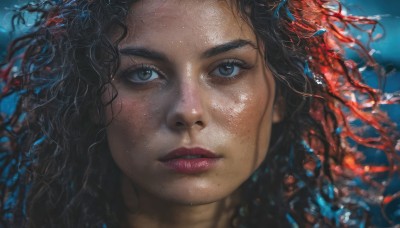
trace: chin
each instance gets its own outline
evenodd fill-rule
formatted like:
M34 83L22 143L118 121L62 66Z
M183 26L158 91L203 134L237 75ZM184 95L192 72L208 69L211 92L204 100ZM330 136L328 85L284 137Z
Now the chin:
M174 194L166 194L161 196L164 200L175 204L192 206L209 204L217 202L223 200L228 196L232 195L232 191L221 191L221 189L217 189L215 188L203 189L192 188L190 189L180 189L180 191L175 191ZM168 193L167 191L163 193Z

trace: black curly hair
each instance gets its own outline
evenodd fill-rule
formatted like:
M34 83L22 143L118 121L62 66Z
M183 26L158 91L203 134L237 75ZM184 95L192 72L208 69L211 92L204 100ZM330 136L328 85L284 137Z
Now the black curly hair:
M233 227L302 227L310 225L333 226L348 226L369 222L368 208L361 198L366 194L383 195L384 186L375 180L362 161L363 155L353 146L359 144L384 151L389 162L384 172L395 173L398 160L394 146L398 137L394 125L378 107L382 100L381 92L364 84L357 64L344 58L345 49L355 50L365 60L363 64L383 75L380 67L368 53L368 47L346 32L353 28L363 31L371 38L377 22L368 18L348 16L342 13L342 5L337 0L236 0L236 9L249 23L265 46L265 60L275 76L278 97L283 97L285 112L284 121L274 125L270 149L264 162L242 186L242 200L232 221ZM125 22L132 0L43 0L18 8L13 19L14 24L24 23L24 12L37 14L37 20L26 34L16 39L10 44L6 61L1 65L2 99L15 99L16 108L0 117L1 137L0 166L5 168L1 176L0 187L2 224L6 226L49 227L119 227L124 219L124 205L120 195L115 193L120 187L120 171L109 154L105 128L110 123L89 121L91 119L105 120L104 109L119 95L115 89L111 100L105 102L101 97L119 66L118 44L126 36L127 28ZM375 191L365 191L349 182L357 176ZM360 128L367 128L375 133L374 137L366 136ZM356 119L361 127L351 126ZM109 34L114 34L117 39L111 40Z

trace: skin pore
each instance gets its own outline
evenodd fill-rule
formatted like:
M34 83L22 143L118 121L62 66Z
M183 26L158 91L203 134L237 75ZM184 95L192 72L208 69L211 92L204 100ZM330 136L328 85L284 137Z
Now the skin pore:
M248 178L264 159L268 149L271 125L280 119L278 111L273 108L275 89L273 76L266 66L255 35L249 24L240 17L228 1L198 0L157 0L153 1L140 1L132 5L131 12L127 18L128 36L120 43L121 65L113 81L118 97L106 111L107 118L113 120L107 128L107 135L111 154L122 173L122 193L128 209L126 227L229 227L238 198L238 188ZM159 159L177 148L200 148L210 151L219 157L216 163L205 171L192 174L179 173L166 167ZM104 94L104 100L108 101L112 95L111 86L109 92Z

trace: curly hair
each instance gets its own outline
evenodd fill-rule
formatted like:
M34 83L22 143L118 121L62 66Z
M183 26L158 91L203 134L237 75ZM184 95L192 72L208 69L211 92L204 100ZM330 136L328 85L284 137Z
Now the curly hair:
M367 203L387 204L395 198L385 195L385 186L376 177L385 173L388 180L396 172L399 160L395 147L398 136L395 125L380 108L380 104L398 101L385 100L381 90L372 88L364 83L359 68L368 67L375 70L381 81L385 78L382 69L369 54L369 47L354 37L350 31L356 29L366 34L370 41L374 39L373 34L378 22L370 18L350 16L343 13L341 3L336 0L237 0L236 10L247 20L265 47L265 61L276 77L277 101L283 103L285 116L283 121L273 126L272 141L265 161L242 186L242 200L232 221L233 227L263 227L267 224L276 227L303 227L309 225L334 226L348 226L370 223L370 210ZM0 167L4 167L1 176L0 187L2 224L35 227L119 227L123 218L124 206L120 194L114 194L120 185L120 172L109 153L105 129L109 123L88 121L92 119L105 120L104 109L119 95L115 89L111 101L104 102L101 98L119 66L118 44L126 36L127 28L125 22L132 0L45 0L35 3L30 3L18 9L13 19L14 24L24 23L24 12L36 13L37 19L27 34L15 39L9 46L6 62L1 64L0 73L2 90L1 100L15 102L15 108L0 116L1 136ZM385 152L387 164L379 166L366 163L364 154L357 145ZM345 59L345 54L349 49L357 52L364 61L360 63ZM367 202L361 199L367 196L378 196L379 202ZM110 41L109 34L115 34L118 39Z

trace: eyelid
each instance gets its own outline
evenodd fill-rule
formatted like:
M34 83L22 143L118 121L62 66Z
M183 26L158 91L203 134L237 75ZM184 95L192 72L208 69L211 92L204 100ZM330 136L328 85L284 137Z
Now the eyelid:
M242 71L250 69L254 66L250 64L249 64L245 61L233 58L231 59L225 59L216 63L217 64L212 64L214 65L211 70L209 74L213 76L212 73L213 72L217 70L220 67L225 64L232 64L235 66L240 68L240 72L236 75L231 77L215 76L215 78L219 78L222 80L232 80L239 77L242 73Z
M229 59L225 59L221 61L217 62L213 68L214 69L215 69L219 66L223 64L233 64L240 67L244 69L248 69L252 67L252 65L247 63L248 62L238 59L233 58Z
M123 79L124 80L128 81L133 84L137 84L137 85L149 83L148 82L138 83L140 82L135 82L131 80L128 79L128 76L136 71L143 69L149 69L155 71L160 77L161 78L166 78L166 74L161 70L157 67L151 64L148 64L142 63L140 64L136 64L126 69L125 69L118 74L118 77ZM152 81L148 81L150 82Z

